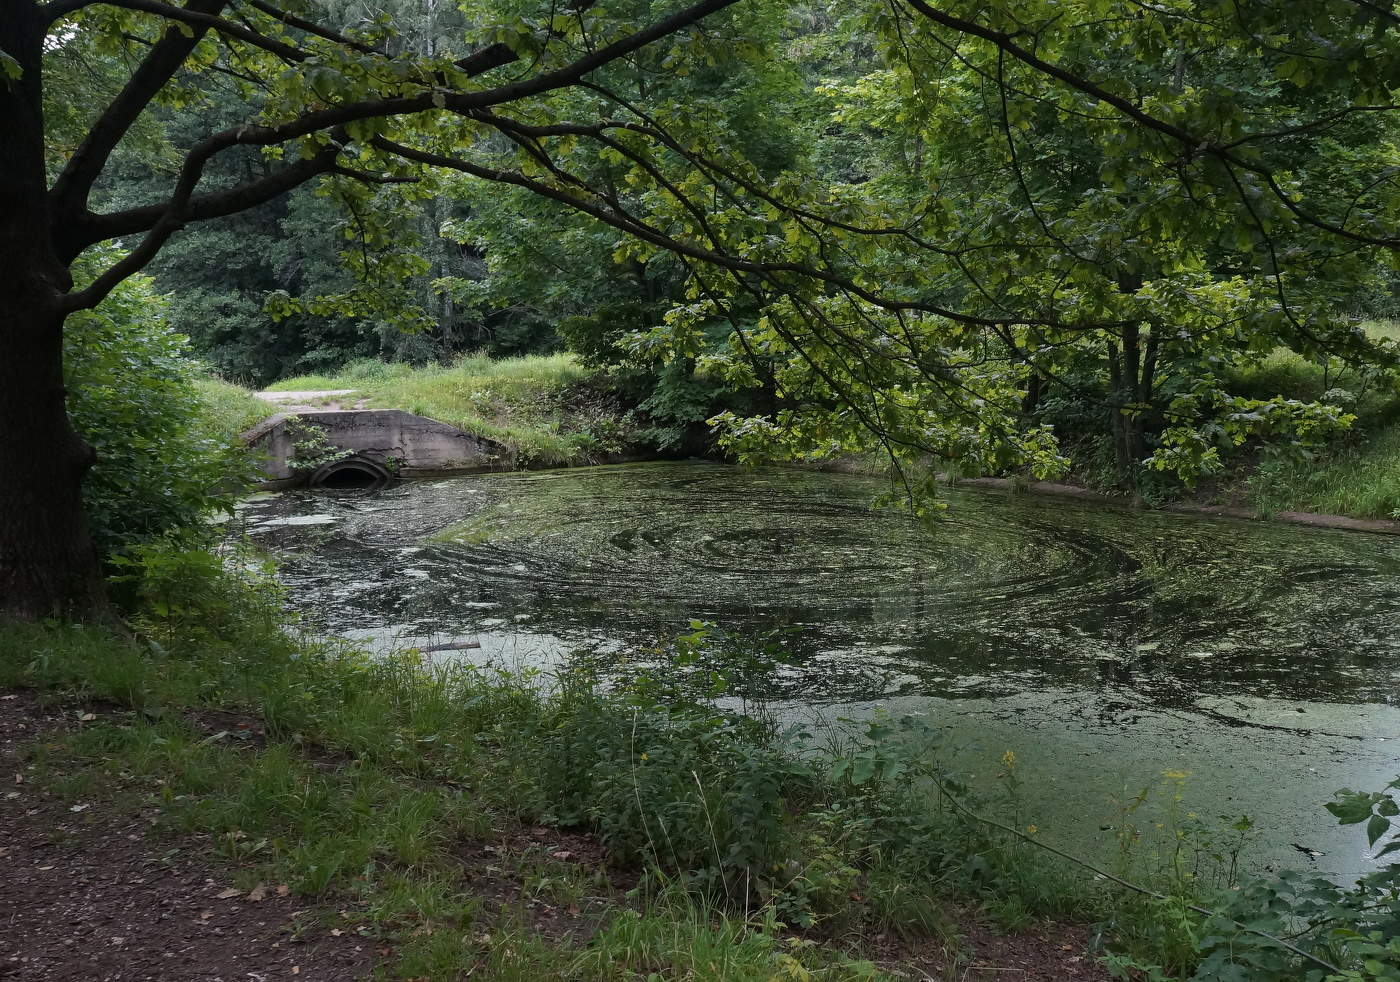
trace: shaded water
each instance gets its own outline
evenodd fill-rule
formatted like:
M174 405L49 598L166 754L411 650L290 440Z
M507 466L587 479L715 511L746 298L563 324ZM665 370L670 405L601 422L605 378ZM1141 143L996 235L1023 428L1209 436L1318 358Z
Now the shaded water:
M1400 771L1400 542L1380 536L1116 510L1103 505L953 490L947 517L928 529L902 513L869 509L883 483L870 478L689 462L466 477L402 485L366 496L292 493L248 504L248 530L279 554L295 605L326 628L383 643L473 639L487 659L549 663L583 646L615 650L675 635L696 617L737 632L800 625L787 644L790 663L764 681L761 695L789 708L859 714L877 705L926 714L975 770L1015 747L1029 781L1027 812L1088 848L1112 814L1111 795L1149 783L1163 770L1187 770L1186 804L1210 815L1252 813L1270 840L1260 862L1308 864L1293 843L1324 851L1316 868L1345 876L1367 864L1354 833L1337 831L1320 805L1336 787L1378 788Z

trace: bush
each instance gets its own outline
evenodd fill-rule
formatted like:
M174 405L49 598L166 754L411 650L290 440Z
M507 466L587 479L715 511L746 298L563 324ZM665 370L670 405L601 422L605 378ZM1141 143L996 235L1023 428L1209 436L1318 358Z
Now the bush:
M85 499L92 533L104 557L168 531L198 529L209 511L227 506L252 475L244 454L233 449L206 417L195 364L186 357L187 339L169 330L166 299L155 293L148 277L133 277L118 287L100 307L69 317L65 334L65 358L70 416L78 432L96 449L97 460L85 483Z

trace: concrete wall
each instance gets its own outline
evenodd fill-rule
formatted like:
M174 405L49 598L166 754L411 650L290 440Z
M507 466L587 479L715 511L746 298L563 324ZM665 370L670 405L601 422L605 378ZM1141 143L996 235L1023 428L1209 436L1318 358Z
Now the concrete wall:
M244 442L262 453L267 486L278 487L299 483L307 476L294 474L291 464L296 442L306 437L297 431L296 421L317 426L325 433L325 443L384 465L402 477L419 477L485 469L505 456L503 448L498 444L437 421L400 410L329 410L278 414L241 435Z

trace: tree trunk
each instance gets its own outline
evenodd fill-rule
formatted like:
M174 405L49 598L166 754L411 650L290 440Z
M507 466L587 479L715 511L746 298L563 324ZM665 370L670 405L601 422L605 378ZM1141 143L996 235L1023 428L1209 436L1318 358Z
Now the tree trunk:
M52 243L44 161L41 64L44 26L39 5L30 3L0 3L0 48L18 61L22 76L15 82L0 74L0 119L5 120L6 133L0 147L0 618L36 619L52 616L105 619L107 614L100 563L89 534L82 503L82 481L94 455L73 430L66 415L62 355L63 297L72 288L69 273L56 257Z
M1156 352L1155 334L1148 337L1145 353L1139 324L1127 324L1123 329L1119 344L1108 343L1111 425L1118 483L1124 490L1136 491L1142 462L1147 455L1146 436L1144 420L1146 407L1151 400ZM1140 289L1143 281L1140 275L1125 272L1118 274L1119 291L1128 296Z
M0 618L38 619L53 616L89 620L107 617L100 563L87 528L81 495L82 480L92 460L92 452L74 432L65 413L62 370L60 318L34 303L34 298L17 296L11 280L0 292L0 306L5 322L4 356L0 360Z

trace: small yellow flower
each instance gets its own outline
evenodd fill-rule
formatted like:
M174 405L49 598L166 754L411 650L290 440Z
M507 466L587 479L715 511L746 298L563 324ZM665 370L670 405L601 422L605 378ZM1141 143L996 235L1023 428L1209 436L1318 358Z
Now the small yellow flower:
M649 758L646 753L642 753L640 756L641 761L646 762Z
M1013 751L1008 749L1003 755L1001 759L1003 766L1010 770L1014 770L1016 763L1016 757Z
M1026 827L1026 833L1033 836L1038 833L1038 828L1035 824L1031 824Z
M1162 772L1163 776L1169 780L1179 782L1184 780L1187 776L1187 772L1182 770L1166 770Z

